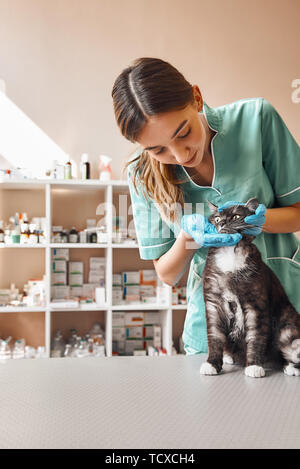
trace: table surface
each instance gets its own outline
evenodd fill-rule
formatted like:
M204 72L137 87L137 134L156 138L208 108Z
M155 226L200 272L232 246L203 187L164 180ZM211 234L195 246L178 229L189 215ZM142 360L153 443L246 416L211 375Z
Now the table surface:
M238 448L300 448L300 377L289 377L278 371L267 369L266 377L260 379L246 377L241 366L225 365L222 373L217 376L202 376L199 372L200 365L206 359L205 355L187 356L179 355L168 357L121 357L113 358L10 360L0 364L0 448L55 448L154 449L167 448L171 449Z

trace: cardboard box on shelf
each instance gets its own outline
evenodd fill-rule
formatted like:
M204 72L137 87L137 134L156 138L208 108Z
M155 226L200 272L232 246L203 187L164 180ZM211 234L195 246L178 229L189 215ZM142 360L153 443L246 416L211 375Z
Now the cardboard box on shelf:
M84 267L83 262L79 261L70 261L69 264L69 274L76 274L81 273L82 275L84 271Z
M134 312L126 312L125 315L125 325L126 327L133 326L143 326L144 324L144 312L141 312L138 311Z
M112 312L112 326L114 327L121 326L125 327L125 312Z
M126 330L124 326L118 326L120 327L113 326L112 329L112 340L117 341L124 341L126 337Z
M83 286L83 274L81 273L70 273L69 276L69 285L73 287L79 286Z
M67 285L67 273L65 272L61 273L52 273L51 278L51 284L55 286L58 285Z
M155 270L156 269L145 269L139 271L140 275L140 284L143 285L151 285L154 287L158 286L157 285L157 274Z
M67 261L65 260L57 260L57 259L52 261L52 272L55 273L63 273L67 272Z
M69 299L70 295L70 288L71 287L62 285L60 286L52 286L51 289L51 295L52 299Z
M122 272L122 284L125 285L129 284L134 285L140 285L140 276L139 271L124 271L126 272Z
M67 248L54 248L52 254L52 258L58 260L64 260L68 261L69 259L69 249Z

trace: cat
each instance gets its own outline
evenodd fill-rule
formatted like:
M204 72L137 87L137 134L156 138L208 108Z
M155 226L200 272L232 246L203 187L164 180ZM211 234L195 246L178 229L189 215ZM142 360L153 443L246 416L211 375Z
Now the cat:
M208 220L214 225L220 233L242 233L242 238L236 245L228 247L213 247L209 249L203 274L203 291L206 313L208 345L208 360L200 367L200 374L209 375L215 375L221 372L223 363L233 363L236 358L244 363L246 376L258 378L265 376L264 365L268 357L276 357L277 362L283 365L283 372L291 376L300 376L300 316L289 300L278 278L273 272L263 261L260 252L252 242L255 237L242 232L252 227L243 220L249 215L253 215L260 202L255 198L251 198L245 205L235 205L218 212L218 207L208 202L212 214Z

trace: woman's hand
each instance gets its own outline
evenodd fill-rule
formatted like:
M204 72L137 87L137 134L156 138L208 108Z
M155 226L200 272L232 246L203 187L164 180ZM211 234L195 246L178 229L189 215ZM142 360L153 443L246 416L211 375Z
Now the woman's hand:
M181 226L184 232L191 236L197 244L201 247L213 247L232 246L238 243L242 239L242 235L238 233L233 234L219 233L218 232L215 226L210 223L206 217L200 214L193 213L195 214L185 215L183 216L181 222Z

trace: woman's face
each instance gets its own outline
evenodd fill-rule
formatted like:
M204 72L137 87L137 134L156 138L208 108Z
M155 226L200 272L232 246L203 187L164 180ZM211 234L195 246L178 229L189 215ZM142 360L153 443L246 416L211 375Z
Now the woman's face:
M194 105L190 104L182 110L168 112L149 117L147 123L139 134L137 142L148 152L150 156L165 164L177 164L193 168L198 166L201 162L205 152L207 152L209 140L209 129L204 116L197 113L202 109L203 103L200 93L200 99L196 100Z

